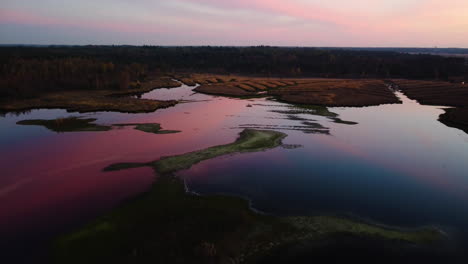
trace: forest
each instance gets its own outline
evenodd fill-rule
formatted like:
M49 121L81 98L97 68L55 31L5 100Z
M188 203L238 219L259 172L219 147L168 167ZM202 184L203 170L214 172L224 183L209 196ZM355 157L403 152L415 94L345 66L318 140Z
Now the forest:
M136 46L4 46L0 50L0 98L33 97L41 93L64 90L89 89L126 89L137 86L151 73L169 74L185 72L194 73L238 74L252 76L275 77L373 78L397 78L452 81L468 80L468 64L465 58L447 57L424 54L412 54L394 51L378 50L338 49L258 46L254 47L214 47L208 46L190 47Z

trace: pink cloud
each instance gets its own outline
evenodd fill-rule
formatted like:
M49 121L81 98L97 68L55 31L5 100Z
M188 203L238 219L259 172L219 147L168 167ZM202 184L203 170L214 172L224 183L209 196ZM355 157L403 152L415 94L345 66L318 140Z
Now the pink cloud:
M133 33L131 32L150 33L163 33L163 28L154 27L147 24L137 23L129 21L110 21L77 19L52 17L39 15L24 11L9 10L5 9L0 9L0 23L7 23L29 25L34 25L57 26L66 28L69 27L76 27L86 29L92 29L109 30L117 32L126 32Z
M228 1L206 0L187 0L191 2L210 5L225 8L235 8L247 10L252 10L269 13L271 14L288 16L299 19L306 20L310 22L318 22L336 26L349 25L347 18L351 17L350 15L312 4L305 4L297 2L293 2L276 0L248 0Z

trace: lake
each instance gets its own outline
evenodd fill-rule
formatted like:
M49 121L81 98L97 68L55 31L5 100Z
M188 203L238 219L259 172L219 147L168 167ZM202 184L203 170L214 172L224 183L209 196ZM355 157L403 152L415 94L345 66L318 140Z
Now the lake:
M30 255L43 256L49 242L53 237L76 228L109 211L123 201L149 189L155 177L150 167L111 172L101 171L108 165L121 162L145 162L168 156L233 142L244 128L277 130L288 134L283 147L261 152L225 156L202 162L176 174L185 181L189 191L200 194L227 194L247 198L256 210L275 215L311 215L324 214L343 215L386 225L410 228L434 225L459 241L468 241L468 135L460 130L448 127L437 121L444 107L421 105L398 92L402 104L355 108L331 108L308 106L295 106L266 98L240 99L210 96L191 92L193 88L184 85L179 88L153 90L142 98L184 100L180 105L146 114L133 114L102 112L85 114L69 113L64 110L35 110L21 114L8 114L0 118L0 164L2 171L0 178L0 244L7 256L19 260L27 259ZM110 125L120 123L160 123L163 129L183 131L175 134L151 134L125 127L103 132L82 132L56 133L39 126L16 126L17 121L28 119L52 119L71 116L94 117L97 124Z

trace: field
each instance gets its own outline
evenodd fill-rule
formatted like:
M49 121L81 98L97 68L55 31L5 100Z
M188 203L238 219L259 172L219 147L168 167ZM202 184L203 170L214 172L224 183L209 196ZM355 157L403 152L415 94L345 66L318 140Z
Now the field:
M190 78L181 78L186 85L197 83L202 84L194 90L203 93L237 97L270 96L274 96L281 100L289 103L331 106L364 106L385 104L392 103L399 103L398 99L388 87L385 81L373 79L332 79L310 78L300 78L296 79L290 78L270 78L227 76L193 74Z

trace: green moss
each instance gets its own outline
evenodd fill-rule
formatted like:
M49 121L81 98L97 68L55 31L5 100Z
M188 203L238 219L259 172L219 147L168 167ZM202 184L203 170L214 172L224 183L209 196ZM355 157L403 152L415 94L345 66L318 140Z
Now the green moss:
M329 216L314 216L310 217L289 217L284 219L300 230L302 230L306 237L311 233L315 233L319 235L323 234L342 233L348 233L357 235L372 236L380 237L385 239L400 240L415 243L425 243L437 241L441 238L441 233L434 229L428 228L408 231L404 231L392 228L373 225L348 219L344 218Z
M134 129L149 133L159 133L161 129L161 128L160 124L137 124Z
M30 125L43 126L50 130L57 132L73 132L94 131L106 131L111 130L111 127L109 126L98 125L93 123L97 119L91 118L84 119L79 117L69 117L67 118L60 118L52 120L25 120L17 122L17 124L22 125Z
M107 171L116 170L120 170L128 168L132 168L148 166L153 167L158 173L163 174L172 173L181 170L190 168L193 165L202 161L225 155L236 153L261 151L279 146L283 138L286 137L286 134L274 131L255 130L251 129L245 129L234 143L216 146L201 150L174 156L164 157L156 161L145 163L126 163L114 164L104 169Z

